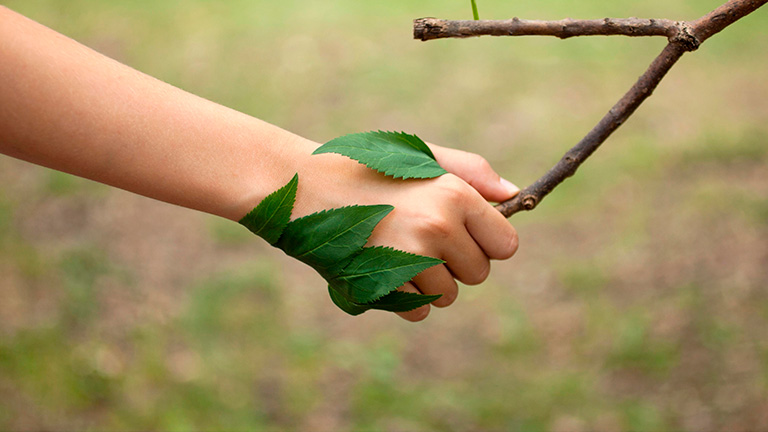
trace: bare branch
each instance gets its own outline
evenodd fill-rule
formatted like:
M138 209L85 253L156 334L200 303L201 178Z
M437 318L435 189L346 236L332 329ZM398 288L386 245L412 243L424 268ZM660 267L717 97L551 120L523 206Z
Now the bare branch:
M484 35L549 35L564 38L575 36L598 35L667 36L670 42L633 86L580 142L566 153L560 161L543 176L531 185L523 189L515 198L499 204L496 208L507 217L524 210L533 210L545 196L566 179L574 174L578 168L614 131L620 127L653 92L664 77L685 52L696 50L705 40L766 4L768 0L731 0L698 20L690 22L679 22L667 20L614 19L596 20L528 21L516 19L504 21L447 21L428 18L414 21L414 38L428 40L446 37L466 37Z
M642 36L663 36L670 37L677 33L677 23L671 20L643 19L638 18L618 19L608 18L597 20L579 20L567 19L556 21L523 20L518 18L507 20L481 20L477 21L465 20L452 21L433 18L421 18L414 20L414 38L424 41L443 38L464 38L488 35L493 36L553 36L563 39L576 36L607 35Z
M630 90L618 101L600 121L579 143L568 151L557 164L544 175L531 185L523 189L515 198L499 204L496 208L507 217L522 210L533 210L545 196L566 179L574 174L579 166L617 129L631 116L644 100L648 98L667 73L686 51L683 44L669 43Z
M702 43L707 39L747 15L753 12L768 2L768 0L731 0L703 17L691 23L692 32L698 40Z

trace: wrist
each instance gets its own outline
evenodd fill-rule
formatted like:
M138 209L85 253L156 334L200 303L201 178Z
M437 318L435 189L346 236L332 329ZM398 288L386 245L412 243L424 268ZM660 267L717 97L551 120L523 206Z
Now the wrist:
M237 172L233 173L230 184L226 193L230 194L229 205L217 214L237 222L249 212L267 196L282 187L291 180L294 175L303 171L302 167L309 165L309 158L314 150L319 144L271 125L266 125L270 129L266 134L262 123L260 133L253 133L258 139L250 142L239 153L231 157L241 160L235 164L238 168Z

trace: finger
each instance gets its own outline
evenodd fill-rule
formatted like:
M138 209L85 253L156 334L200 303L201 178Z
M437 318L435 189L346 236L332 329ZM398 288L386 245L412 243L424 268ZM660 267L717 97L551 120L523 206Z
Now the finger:
M413 282L421 293L429 295L434 295L441 294L442 296L431 304L437 307L446 307L452 304L456 299L458 295L458 286L454 278L449 271L444 265L435 266L423 271L414 278Z
M518 247L518 239L517 232L503 215L489 204L476 206L476 213L468 215L465 224L470 235L489 258L500 260L510 258L516 251Z
M485 200L500 202L510 199L519 193L520 189L515 185L507 180L500 177L493 169L486 159L476 154L429 144L438 163L446 170L462 179L469 184L482 195Z
M520 188L509 181L500 177L491 167L485 159L481 158L476 165L467 168L463 176L458 175L479 192L483 198L489 201L500 202L509 200L520 192Z
M425 319L429 314L430 310L430 305L425 305L416 309L406 312L396 312L400 317L408 321L415 322L421 321ZM409 293L422 294L414 285L409 282L398 288L398 291L409 292Z
M454 277L463 283L469 285L476 285L482 283L487 277L490 272L490 265L489 258L473 237L466 230L462 230L457 239L453 239L449 247L445 249L441 258L445 261L448 268ZM417 283L420 289L422 286Z

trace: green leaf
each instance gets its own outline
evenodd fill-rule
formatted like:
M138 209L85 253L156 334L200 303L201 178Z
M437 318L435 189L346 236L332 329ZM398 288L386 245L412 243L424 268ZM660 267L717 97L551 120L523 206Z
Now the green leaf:
M328 210L320 212L294 220L287 225L276 246L284 251L289 255L315 268L321 275L327 279L334 277L365 244L379 221L392 211L394 207L387 205L376 205L372 206L352 206Z
M348 314L358 315L372 308L398 312L411 310L433 301L440 297L398 292L396 289L425 269L444 262L438 259L411 254L386 247L364 247L376 225L395 208L389 205L353 206L328 210L290 221L298 185L298 173L288 184L268 196L256 207L240 220L241 224L288 254L314 267L329 283L329 289L333 302Z
M336 153L349 157L375 170L396 178L435 178L447 172L437 163L433 154L427 145L417 136L404 133L378 131L352 134L333 139L320 147L312 154Z
M401 286L426 269L445 262L439 259L412 254L386 247L369 247L353 257L350 263L346 265L338 276L329 280L331 287L351 302L360 303L368 303L374 301Z
M393 312L404 312L409 311L430 303L440 298L443 295L427 295L403 292L399 291L394 291L374 302L369 305L374 309L383 310Z
M374 302L366 304L361 304L349 301L342 295L329 286L329 293L332 300L339 308L351 315L358 315L370 309L376 309L394 312L404 312L409 311L430 303L441 297L441 295L425 295L395 291L388 294Z
M351 302L344 297L333 289L329 284L328 289L330 297L334 304L345 312L351 315L355 316L361 314L368 310L372 307L367 305L362 305Z
M268 196L258 204L255 208L238 222L243 225L256 235L260 236L273 245L277 242L289 222L295 200L298 183L298 173L286 185Z

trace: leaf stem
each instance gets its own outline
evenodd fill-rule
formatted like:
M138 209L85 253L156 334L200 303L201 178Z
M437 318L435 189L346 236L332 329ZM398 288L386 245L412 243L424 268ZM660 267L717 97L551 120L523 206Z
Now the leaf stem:
M475 0L471 0L471 3L474 20L479 20L479 15L477 6Z

